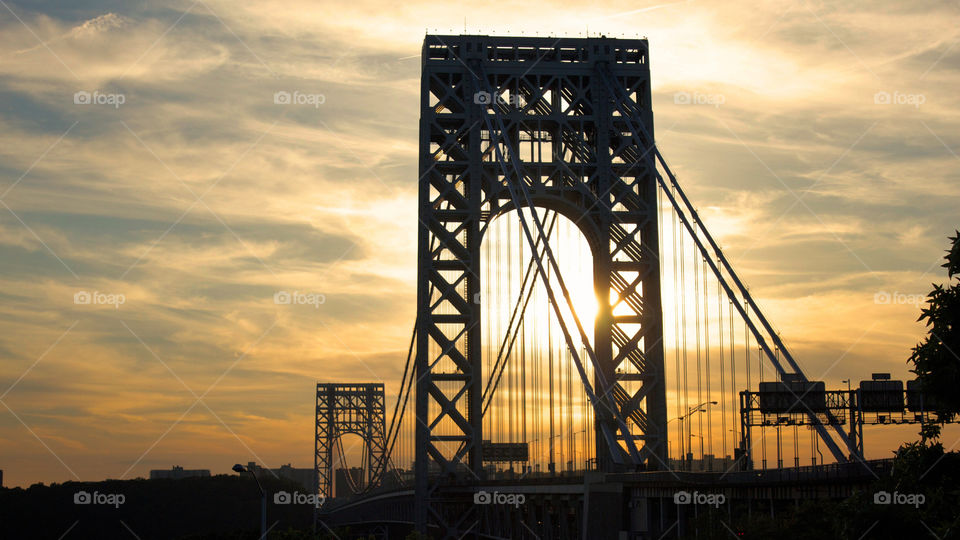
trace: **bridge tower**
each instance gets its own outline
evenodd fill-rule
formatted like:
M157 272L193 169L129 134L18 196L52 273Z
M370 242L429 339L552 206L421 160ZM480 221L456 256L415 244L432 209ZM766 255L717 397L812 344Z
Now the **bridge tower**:
M353 434L362 438L368 461L367 477L363 479L365 486L371 486L382 471L386 454L386 440L384 398L384 385L379 383L353 384L317 383L315 447L315 470L318 493L321 497L329 498L333 497L334 456L343 435Z
M432 524L443 534L457 530L458 523L471 519L470 509L442 510L441 486L483 479L481 396L481 242L488 224L500 214L532 206L554 210L576 223L592 248L593 283L599 306L593 337L596 449L599 469L606 471L630 468L666 469L667 456L667 419L663 359L657 193L652 142L653 125L648 48L646 39L493 37L428 35L423 43L420 115L417 339L416 346L416 481L418 530Z

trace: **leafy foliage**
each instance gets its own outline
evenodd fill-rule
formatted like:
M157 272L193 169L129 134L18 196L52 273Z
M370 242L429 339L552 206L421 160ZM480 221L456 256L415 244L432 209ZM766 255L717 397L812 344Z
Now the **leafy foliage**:
M918 320L925 321L928 328L928 334L922 342L915 346L909 359L914 365L913 372L917 374L924 390L927 408L935 411L940 421L960 410L960 369L960 283L950 283L955 277L960 276L960 231L956 231L956 236L950 238L952 244L945 257L946 261L942 266L947 268L948 284L942 285L934 284L934 290L928 295L927 303ZM923 441L939 437L939 426L924 426L921 435Z
M735 537L747 540L764 540L772 538L807 540L836 539L840 540L930 538L955 539L960 537L960 456L957 452L945 452L942 444L917 441L902 445L895 454L890 474L865 483L846 499L838 500L819 490L808 491L814 498L802 496L795 501L787 499L772 500L760 497L751 501L742 498L732 501L731 508L714 510L707 507L691 522L682 538L704 540ZM909 497L921 496L919 504L906 504L902 500L880 504L875 497L880 492Z

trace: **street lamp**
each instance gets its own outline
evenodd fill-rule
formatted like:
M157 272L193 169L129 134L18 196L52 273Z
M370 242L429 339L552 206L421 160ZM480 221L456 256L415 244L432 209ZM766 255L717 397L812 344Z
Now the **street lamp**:
M711 401L707 402L703 402L689 412L688 414L692 415L693 413L698 411L705 412L703 408L707 405L717 405L718 401ZM692 421L688 423L688 450L692 450ZM700 440L701 458L703 458L703 439L702 434L699 434ZM690 469L692 472L692 456L691 454Z
M581 431L574 432L570 434L573 440L572 444L573 452L573 456L572 456L574 467L573 465L573 470L576 470L577 463L576 458L577 451L576 442L576 435L581 433L585 433L586 429L579 430Z
M684 456L683 449L683 439L680 440L681 446L681 460L686 463L686 468L692 471L692 422L688 422L687 429L687 443L686 448L689 454ZM707 405L717 405L718 401L710 401L701 403L697 406L688 408L687 414L674 418L680 421L680 430L683 434L683 421L697 412L705 412L703 408ZM701 438L701 454L703 453L702 444L702 435Z
M233 471L241 474L245 472L249 472L254 477L261 495L261 523L260 530L261 528L260 540L265 540L266 536L266 495L254 471L251 469L246 468L240 464L235 464L232 468Z
M679 430L680 435L677 441L678 445L679 461L681 465L681 468L685 468L684 466L685 456L683 440L683 433L685 433L683 426L683 422L684 416L680 416L668 420L668 424L675 420L679 421Z

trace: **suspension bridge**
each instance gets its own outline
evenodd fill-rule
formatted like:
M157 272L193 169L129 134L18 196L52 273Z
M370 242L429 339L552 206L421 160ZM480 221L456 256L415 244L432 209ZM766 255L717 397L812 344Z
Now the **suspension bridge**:
M774 512L801 497L840 497L884 474L890 463L863 460L862 424L911 424L928 420L919 387L878 374L846 390L827 390L823 382L809 378L712 236L655 142L648 43L645 39L492 37L427 35L423 44L420 112L417 315L396 400L388 407L383 384L318 384L316 461L319 493L329 499L316 516L323 525L394 538L412 529L437 538L657 538L682 536L699 513ZM361 474L344 473L335 493L335 471L352 451L342 441L351 434L360 442Z

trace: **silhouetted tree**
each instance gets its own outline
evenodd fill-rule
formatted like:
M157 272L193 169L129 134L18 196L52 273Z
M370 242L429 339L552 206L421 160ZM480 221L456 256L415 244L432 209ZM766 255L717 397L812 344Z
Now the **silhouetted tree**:
M924 340L914 347L909 361L915 365L911 371L917 374L923 388L927 408L935 412L941 422L948 416L960 410L960 326L960 282L952 282L953 278L960 275L960 230L951 238L952 244L945 257L946 261L942 266L947 268L948 282L945 286L934 284L934 290L928 295L927 303L918 320L926 320L928 334ZM939 438L940 424L923 425L920 435L924 441Z
M107 480L100 482L70 482L48 485L36 484L26 488L0 488L0 539L43 538L86 539L121 538L201 540L254 540L259 538L260 494L255 481L248 475L217 475L209 477L150 480ZM272 494L282 491L304 491L303 487L292 481L267 474L260 479L268 494L267 525L275 525L268 538L311 539L313 507L306 504L276 504ZM124 502L118 505L102 504L76 504L76 493L81 492L106 494L123 494ZM325 540L336 536L323 534L318 537Z

